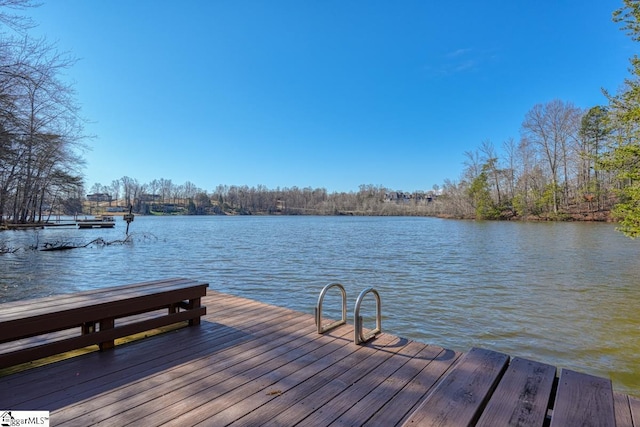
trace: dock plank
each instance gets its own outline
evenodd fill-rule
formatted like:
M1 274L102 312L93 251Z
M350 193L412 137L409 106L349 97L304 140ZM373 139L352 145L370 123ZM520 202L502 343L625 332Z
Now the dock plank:
M375 368L350 386L344 389L340 393L327 403L328 410L320 409L304 420L306 425L321 425L325 426L352 425L363 422L372 415L372 409L376 407L375 397L380 399L381 404L391 399L395 393L395 389L390 387L391 379L407 362L421 351L426 345L415 342L408 342L405 346L400 348ZM374 390L378 392L368 400L367 398Z
M193 425L207 418L207 413L202 410L203 407L213 408L214 411L219 411L236 402L246 390L250 392L267 387L288 371L286 367L294 367L297 359L322 347L322 340L315 340L309 341L300 340L280 345L270 351L263 353L223 371L201 378L187 387L165 393L155 399L154 405L157 409L139 418L140 411L133 410L133 418L150 425L185 425L184 415L186 415L188 425ZM128 415L125 419L132 419Z
M326 336L315 340L320 347L305 354L300 353L298 358L277 369L267 373L231 391L218 399L212 400L192 411L188 415L174 419L166 423L167 426L181 426L187 421L196 425L228 425L273 400L278 400L278 406L282 405L281 397L302 381L324 371L328 367L338 363L352 352L349 346L350 336L348 328L342 328L335 331L336 335L332 337ZM265 417L258 422L264 423Z
M634 427L629 400L628 396L621 393L616 392L614 395L614 405L615 411L616 427Z
M418 371L416 375L386 403L375 412L368 420L364 421L364 425L372 427L398 425L413 412L418 405L429 393L432 389L452 368L459 359L462 353L440 348L436 346L429 346L436 354L429 353L413 359L408 363L409 369Z
M549 405L557 368L553 366L521 358L514 358L508 368L495 391L491 397L477 424L478 427L510 426L526 427L543 426Z
M275 400L271 400L250 413L236 419L231 425L236 426L252 426L259 425L267 419L274 423L277 417L286 417L294 424L294 418L300 420L313 410L307 403L313 400L312 395L334 380L341 381L338 377L346 372L355 369L376 353L368 346L349 346L345 348L347 354L335 363L310 376L303 372L284 380L289 388ZM352 345L353 328L347 325L341 327L335 331L339 332L346 329L348 342ZM378 338L377 346L391 343L392 337L386 335ZM296 406L292 416L282 415L283 409L288 410ZM287 380L295 381L292 388ZM330 334L336 333L332 330ZM276 389L276 384L272 387Z
M464 356L454 368L419 406L404 424L406 426L466 426L473 425L480 415L480 411L497 384L507 366L509 355L479 348L473 348Z
M302 425L324 425L320 424L315 424L307 418L311 416L317 417L325 413L334 411L334 404L340 403L334 398L369 373L374 372L376 368L391 356L392 352L382 350L391 349L398 350L406 344L406 340L402 340L387 334L381 334L373 341L369 342L358 351L359 356L368 356L349 369L344 371L303 399L299 400L295 405L285 409L269 421L269 425L285 427L302 423ZM242 419L238 425L253 425L243 423Z
M300 318L295 318L285 324L286 328L278 330L279 337L275 336L250 337L239 345L226 348L220 351L209 351L199 358L185 362L174 369L160 371L152 377L145 377L137 381L118 388L109 393L106 400L104 394L99 401L79 402L80 410L86 411L86 404L94 406L82 420L85 425L117 425L126 421L133 421L153 415L155 418L167 413L167 420L180 415L187 404L195 405L199 401L189 398L200 390L208 390L227 380L269 360L279 354L285 352L287 348L306 334L295 334L301 325ZM312 320L308 319L303 325L312 326ZM61 411L57 416L66 417L66 413Z
M422 345L416 349L417 353L408 350L416 343L411 343L393 359L400 359L402 363L395 372L390 373L388 377L383 379L379 371L373 381L361 382L360 387L367 393L329 425L334 426L350 426L360 423L366 423L369 419L389 402L414 379L419 372L416 365L416 359L423 367L426 360L427 366L444 351L441 347ZM382 419L377 421L382 423Z
M122 399L128 399L128 405L141 404L152 400L155 393L169 381L176 386L190 382L194 376L197 380L199 370L207 368L210 363L209 355L219 354L223 358L228 360L227 364L240 361L233 356L253 350L252 342L243 332L234 333L212 337L198 344L196 348L185 345L176 353L168 357L161 357L148 361L136 354L126 359L126 368L98 378L100 388L96 390L95 386L97 381L86 382L76 388L88 388L85 392L76 392L74 398L78 403L69 405L56 414L62 419L72 419L89 413L96 408L118 408L123 411L127 405L119 405ZM216 368L223 369L226 365L219 363ZM93 414L94 419L99 418L99 414ZM95 399L96 394L100 396L99 400ZM123 360L118 365L125 364ZM296 324L295 320L290 324ZM181 335L185 334L180 330Z
M560 376L550 427L590 426L597 427L616 427L612 387L610 380L566 369L562 369Z
M635 397L629 396L629 401L632 419L635 427L639 427L640 425L640 399Z

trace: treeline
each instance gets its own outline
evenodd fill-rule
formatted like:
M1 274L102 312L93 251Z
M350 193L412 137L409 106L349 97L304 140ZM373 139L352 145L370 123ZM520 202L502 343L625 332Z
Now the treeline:
M296 187L270 190L263 186L254 187L218 186L214 192L213 197L222 208L227 211L231 210L240 213L249 213L258 212L271 214L306 215L425 215L434 210L430 203L435 199L433 194L419 191L408 193L391 190L381 186L367 185L361 185L358 192L337 192L329 193L323 188L300 188Z
M520 140L509 139L503 142L499 150L488 140L483 141L477 149L464 153L464 169L459 181L446 180L443 187L442 208L444 213L453 217L487 219L576 219L605 220L609 218L609 212L617 201L616 193L625 183L618 178L617 172L606 163L618 145L620 133L625 130L616 127L608 108L599 106L583 111L569 102L554 100L547 103L534 106L523 118Z
M459 182L445 182L443 199L446 211L460 217L489 218L532 217L558 219L568 218L613 219L619 222L619 230L629 237L640 237L640 59L634 55L630 60L630 75L616 94L604 92L608 100L608 106L595 106L584 112L570 103L557 100L535 106L526 114L521 126L520 141L504 141L502 154L498 155L493 145L487 140L477 150L466 153L465 169ZM613 12L613 19L634 42L640 41L640 3L636 0L622 0L623 6Z
M110 194L114 200L122 199L127 206L132 205L137 212L168 211L159 207L181 203L179 212L193 214L293 214L336 215L345 214L368 215L436 215L449 217L482 219L611 220L610 211L619 199L619 190L630 184L630 180L619 179L619 171L611 165L609 160L619 145L626 128L618 125L608 107L597 106L585 111L568 102L555 100L534 106L524 117L519 140L509 139L498 149L488 140L483 141L477 149L464 153L464 169L458 181L445 180L441 189L437 184L433 190L407 193L373 185L361 185L358 192L328 193L324 188L276 188L218 185L210 194L189 182L176 186L170 180L160 179L142 185L130 177L124 177L108 186L96 185L91 190L95 193Z
M417 191L408 193L373 185L361 185L357 192L328 192L325 188L298 187L270 189L263 185L254 186L238 185L219 185L210 193L189 182L177 186L170 179L158 179L141 185L135 178L124 177L107 186L96 184L92 187L90 199L95 201L94 207L105 209L111 206L131 206L134 212L149 214L155 213L204 215L209 214L228 214L251 215L265 214L302 215L434 215L438 213L437 195L435 191Z
M28 0L0 0L0 218L12 222L36 222L42 220L42 214L50 205L62 200L77 199L82 193L82 180L79 170L83 162L77 150L82 139L83 122L79 115L72 87L63 81L61 74L75 62L69 55L60 52L45 40L31 38L27 32L33 25L28 19L7 12L32 6Z
M93 194L107 193L115 200L122 200L139 212L152 212L203 214L292 214L337 215L346 214L369 215L434 215L459 218L494 219L611 220L610 210L619 200L619 190L632 182L620 178L620 168L613 167L608 159L615 153L628 126L621 126L609 108L597 106L585 111L568 102L555 100L535 106L524 116L519 140L507 139L498 149L488 140L483 141L477 149L464 153L464 169L458 181L445 180L441 189L437 184L432 190L408 193L372 185L361 185L358 192L328 193L324 188L276 188L219 185L211 192L204 191L191 182L176 186L168 179L159 179L143 185L131 177L124 177L107 186L97 184L92 187Z

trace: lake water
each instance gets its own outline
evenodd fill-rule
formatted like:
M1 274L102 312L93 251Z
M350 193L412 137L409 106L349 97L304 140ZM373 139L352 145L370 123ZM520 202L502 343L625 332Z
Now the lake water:
M640 396L640 242L625 238L609 224L563 223L480 222L404 217L136 217L131 226L133 244L90 247L65 251L48 252L24 250L0 256L0 302L170 277L187 277L207 281L213 289L312 314L321 288L331 282L341 282L347 290L349 323L358 293L372 285L382 295L383 331L461 351L478 346L611 378L617 390ZM0 246L22 248L46 242L84 244L100 236L109 242L124 238L126 224L119 219L115 229L78 230L58 228L0 233ZM324 301L325 317L339 317L339 292L332 290ZM375 300L369 294L362 305L365 316L375 312ZM364 326L373 326L373 321L367 317Z

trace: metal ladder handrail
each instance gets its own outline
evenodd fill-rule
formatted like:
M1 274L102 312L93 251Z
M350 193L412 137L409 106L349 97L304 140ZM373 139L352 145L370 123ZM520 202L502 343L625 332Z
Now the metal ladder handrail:
M364 343L374 338L377 334L381 333L381 302L379 294L375 289L370 287L361 292L357 299L354 310L354 343L357 345ZM364 296L369 293L373 293L376 300L376 328L365 335L364 336L362 330L363 326L363 320L360 314L360 307Z
M346 323L347 311L347 299L346 292L343 286L339 283L332 283L325 286L320 293L315 311L315 320L317 328L318 334L322 334L339 326ZM324 297L328 290L334 287L336 287L340 289L342 296L342 319L338 321L335 321L328 325L323 327L322 322L322 305Z

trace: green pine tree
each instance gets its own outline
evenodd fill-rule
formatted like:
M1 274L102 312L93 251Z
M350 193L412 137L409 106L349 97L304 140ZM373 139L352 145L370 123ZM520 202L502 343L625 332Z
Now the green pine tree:
M613 214L619 221L619 230L631 238L640 237L640 58L635 54L630 60L631 64L631 77L625 80L624 88L616 95L607 94L610 104L609 111L613 137L609 152L604 155L601 162L601 167L615 173L619 184L618 195L619 200L613 210ZM621 25L621 29L629 35L633 41L640 42L640 0L623 0L624 5L613 13L613 20Z

